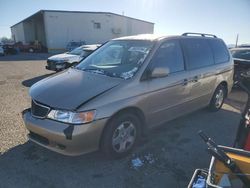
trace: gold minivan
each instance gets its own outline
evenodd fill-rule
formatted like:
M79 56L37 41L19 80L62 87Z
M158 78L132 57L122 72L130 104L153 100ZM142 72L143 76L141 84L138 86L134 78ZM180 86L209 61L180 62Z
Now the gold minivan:
M76 66L38 82L31 87L30 92L32 99L31 108L23 111L23 118L29 133L30 140L51 150L67 155L79 155L100 149L107 155L114 158L123 156L130 152L142 134L147 130L168 121L201 108L208 106L210 110L215 111L220 109L227 95L231 90L233 83L233 63L232 58L224 42L220 39L213 35L192 33L185 33L180 36L169 36L161 37L153 35L141 35L125 37L111 40L102 46Z

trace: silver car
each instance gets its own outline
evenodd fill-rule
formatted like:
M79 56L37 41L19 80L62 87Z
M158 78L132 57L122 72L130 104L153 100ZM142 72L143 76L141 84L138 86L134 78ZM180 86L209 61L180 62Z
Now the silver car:
M152 128L195 110L208 106L210 110L215 111L220 109L227 95L231 90L233 82L233 63L232 58L226 46L222 40L213 35L186 33L180 36L174 36L158 37L154 35L142 35L120 38L109 41L85 59L77 66L38 82L30 88L30 93L32 100L32 107L23 112L24 121L29 132L29 139L51 150L67 155L80 155L100 149L108 156L115 158L124 156L130 152L144 133Z
M73 66L77 65L79 62L85 58L100 46L100 44L94 44L90 45L84 45L76 48L71 51L65 53L54 55L48 58L47 60L47 64L45 68L49 70L58 71L56 72L61 71L70 67Z

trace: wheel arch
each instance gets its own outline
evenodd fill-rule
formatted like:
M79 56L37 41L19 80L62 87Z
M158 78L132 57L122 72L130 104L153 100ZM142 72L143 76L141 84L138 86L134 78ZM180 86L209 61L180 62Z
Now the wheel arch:
M140 126L141 130L141 133L144 134L146 130L146 121L145 116L143 112L140 108L133 106L129 107L128 107L121 109L113 114L108 120L105 125L102 132L99 143L99 147L101 147L102 142L104 134L110 122L116 117L122 114L127 113L134 114L138 117L139 117L140 122L141 122Z
M217 87L220 85L222 85L226 90L226 98L228 95L228 83L225 81L224 81L220 82L220 83Z

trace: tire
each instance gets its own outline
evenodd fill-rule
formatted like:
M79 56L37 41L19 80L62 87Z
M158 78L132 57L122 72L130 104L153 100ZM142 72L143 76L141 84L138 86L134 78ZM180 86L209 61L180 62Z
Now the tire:
M224 86L220 84L216 89L210 102L209 106L209 110L213 112L215 112L221 109L222 106L226 97L226 95L227 95L225 86Z
M138 141L141 135L141 130L140 123L141 123L138 117L132 114L125 113L127 114L121 114L114 117L107 125L107 126L104 131L101 142L101 148L102 152L106 155L106 157L113 159L121 158L129 154L132 150Z

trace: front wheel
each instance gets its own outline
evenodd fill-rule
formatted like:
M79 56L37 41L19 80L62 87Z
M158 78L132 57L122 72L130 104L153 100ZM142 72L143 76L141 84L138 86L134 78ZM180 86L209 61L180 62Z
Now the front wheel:
M101 143L101 148L107 157L112 158L120 158L127 155L133 148L138 140L140 136L140 122L137 116L136 116L132 114L123 114L115 117L111 120L104 132L104 134Z
M210 102L209 106L209 110L212 111L219 111L217 110L221 109L222 106L226 97L226 89L223 85L219 85L216 89Z

